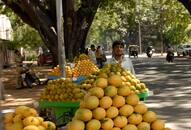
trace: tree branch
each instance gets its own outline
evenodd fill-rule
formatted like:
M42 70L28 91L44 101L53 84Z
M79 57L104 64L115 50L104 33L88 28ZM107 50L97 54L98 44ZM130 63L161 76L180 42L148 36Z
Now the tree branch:
M30 19L30 18L27 13L24 12L26 11L22 11L24 10L20 7L19 3L17 3L11 2L10 4L9 0L2 0L6 6L7 6L13 10L19 17L21 17L22 20L26 23L32 27L36 28L35 27L33 23Z
M184 6L189 12L191 15L191 0L179 0L177 1L181 2Z

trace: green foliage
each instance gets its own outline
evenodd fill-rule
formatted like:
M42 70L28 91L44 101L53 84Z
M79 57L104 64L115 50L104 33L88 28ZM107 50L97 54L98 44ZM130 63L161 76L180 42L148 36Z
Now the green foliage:
M181 3L177 2L177 0L117 0L102 0L99 8L95 17L92 25L89 31L88 36L86 41L88 44L95 43L93 44L106 43L110 43L116 39L127 39L128 35L132 33L136 34L134 39L137 39L137 30L138 20L141 24L142 38L142 43L145 44L152 41L153 43L161 40L160 34L162 35L166 43L177 44L186 41L190 41L191 30L190 26L191 18L189 13ZM5 14L10 17L12 25L14 32L14 39L9 46L12 48L18 46L30 47L33 48L38 45L42 43L42 41L38 33L34 29L22 22L23 21L8 8L1 4L0 13ZM83 4L84 0L75 0L74 8L76 12ZM152 40L147 37L153 35L157 36L157 39ZM51 6L46 3L51 3L47 1L40 1L44 4L47 4L47 8ZM9 0L9 2L16 2L19 0ZM85 7L84 13L88 13L89 9L88 11ZM44 11L47 11L46 7Z
M43 43L42 42L42 41L37 31L26 24L25 24L21 26L20 26L17 28L16 29L13 34L14 39L13 42L14 43L18 46L16 47L20 47L23 46L21 47L31 48L35 48Z
M82 3L81 4L81 0L75 0L75 5L74 6L76 12L79 8L80 8Z
M96 17L95 15L94 21L89 32L88 38L87 39L87 43L106 43L110 42L110 43L114 40L123 38L126 33L131 26L134 26L135 16L135 11L134 6L135 8L135 2L131 0L127 1L122 1L124 0L118 1L110 1L106 0L102 2L100 7L97 12Z
M189 38L190 36L190 30L191 32L190 27L188 30L188 27L180 24L176 25L175 25L170 28L168 29L170 30L166 30L165 35L165 39L167 39L169 43L174 44L178 44L183 43L190 40Z
M11 49L17 48L20 47L35 48L43 43L43 42L37 31L28 25L23 22L11 9L6 7L5 5L1 5L0 8L0 13L2 14L6 14L10 19L13 30L13 41L10 41L9 45L7 46Z
M137 23L139 20L141 24L142 38L142 43L146 45L150 42L154 43L153 44L161 41L160 35L162 35L165 43L179 44L185 41L190 41L191 28L190 24L191 22L191 18L189 13L181 3L177 2L177 0L140 0L142 1L136 0L121 0L117 1L111 0L104 0L101 4L99 9L95 17L92 25L87 39L87 43L107 43L113 40L118 39L124 39L133 29L134 34L138 35ZM157 36L156 39L148 38L153 35ZM137 39L137 37L134 38Z
M164 28L163 33L164 31L164 37L166 41L172 44L179 44L186 41L189 41L190 37L189 31L190 32L191 30L187 27L190 25L191 19L189 12L188 12L182 4L174 0L172 1L166 1L168 0L164 1L163 10L162 14L162 18L164 22Z
M30 55L26 57L26 60L29 61L33 61L37 60L37 55Z

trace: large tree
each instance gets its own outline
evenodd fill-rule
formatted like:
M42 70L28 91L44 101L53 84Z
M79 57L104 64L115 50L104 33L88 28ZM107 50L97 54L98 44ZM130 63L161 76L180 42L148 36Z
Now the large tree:
M63 0L63 5L64 25L63 23L64 29L65 47L67 59L72 60L75 55L77 55L79 48L84 49L87 35L95 15L97 10L101 3L102 4L104 5L111 4L115 1L109 0ZM34 28L38 31L47 47L48 47L53 54L54 59L56 64L57 62L58 64L58 56L57 49L58 51L57 38L57 32L56 25L57 21L56 16L56 0L2 0L6 6L10 7L17 15L21 17L22 20ZM179 1L184 4L184 5L189 11L191 14L191 1L189 0L177 0ZM121 1L125 2L125 0Z
M189 12L191 15L191 1L189 0L177 0L182 3Z
M126 41L127 45L132 44L138 44L138 18L141 26L141 30L142 36L141 34L142 51L150 44L154 45L158 51L161 49L162 40L164 44L168 43L173 44L179 44L182 42L190 40L190 29L188 28L191 22L191 18L189 13L181 3L176 0L141 0L140 3L134 4L133 0L129 0L123 4L122 1L117 1L107 8L99 8L95 17L92 25L90 29L89 34L87 39L87 43L99 43L97 44L103 43L111 46L112 41L116 39L122 39Z
M7 6L11 8L18 16L20 16L22 20L34 28L38 31L47 47L48 47L53 54L54 59L56 64L57 62L58 64L58 56L57 33L57 29L56 25L57 21L56 16L56 1L54 0L2 0L6 5ZM92 22L98 8L100 4L101 0L83 0L79 1L73 0L63 0L63 6L64 24L63 22L64 29L64 33L66 52L66 56L70 61L78 52L79 48L83 48L85 46L85 42L87 34Z

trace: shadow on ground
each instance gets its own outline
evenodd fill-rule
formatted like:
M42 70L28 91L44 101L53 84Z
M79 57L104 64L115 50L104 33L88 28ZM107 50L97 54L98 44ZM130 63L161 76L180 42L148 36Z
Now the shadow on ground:
M1 101L1 108L4 109L10 108L14 108L17 106L22 105L33 106L33 103L37 101L39 99L41 91L42 93L44 86L45 85L35 85L31 90L30 88L16 89L16 80L17 74L15 68L6 68L8 69L3 69L3 74L2 78L5 90L5 100L3 101ZM44 67L35 67L35 73L39 75L40 78L47 78L47 73L51 70L50 67L46 66Z
M137 76L142 82L146 83L150 90L159 90L159 93L148 98L145 103L149 106L150 110L152 110L156 112L159 117L165 120L166 120L167 124L174 130L190 130L191 128L191 112L190 114L191 103L190 98L191 100L191 60L187 58L176 58L175 62L173 63L167 63L164 58L157 58L155 59L145 59L138 60L140 59L133 60L134 65Z

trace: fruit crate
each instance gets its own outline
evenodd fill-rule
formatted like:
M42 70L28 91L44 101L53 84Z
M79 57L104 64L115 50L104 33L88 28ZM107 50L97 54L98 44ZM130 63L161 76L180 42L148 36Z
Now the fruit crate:
M78 77L73 77L73 82L77 84L79 84L84 80L87 78L84 76L80 76Z
M51 109L51 110L53 113L55 118L54 121L57 125L64 125L70 121L74 115L76 110L79 108L80 104L80 102L63 102L47 101L39 101L39 108L43 110L44 109Z
M149 92L145 92L137 94L139 97L141 101L145 101L148 96L149 96Z
M55 80L61 78L63 78L63 76L48 76L48 80Z

